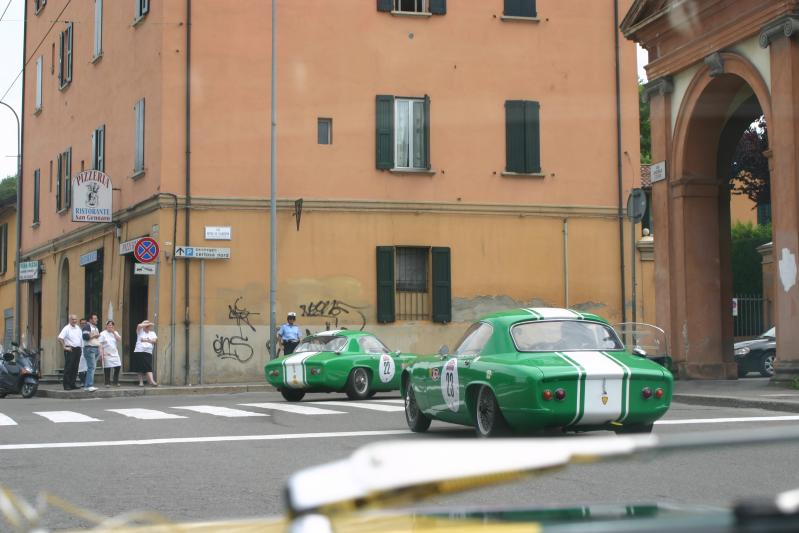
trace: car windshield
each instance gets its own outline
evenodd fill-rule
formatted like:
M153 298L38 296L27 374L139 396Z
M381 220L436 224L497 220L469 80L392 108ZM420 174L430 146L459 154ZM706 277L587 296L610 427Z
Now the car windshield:
M373 354L380 354L389 353L390 351L381 341L376 338L372 336L365 336L358 339L359 345L361 350L366 353Z
M313 336L302 341L294 351L294 353L303 352L340 351L346 346L348 340L344 337L332 336Z
M761 335L761 337L776 338L776 328L772 327Z
M493 329L488 323L474 323L464 334L458 343L454 353L455 355L464 356L479 355L482 349L491 337Z
M511 328L511 335L518 350L523 352L546 351L610 350L618 350L623 349L623 345L616 334L610 326L598 322L578 321L537 321L517 324Z

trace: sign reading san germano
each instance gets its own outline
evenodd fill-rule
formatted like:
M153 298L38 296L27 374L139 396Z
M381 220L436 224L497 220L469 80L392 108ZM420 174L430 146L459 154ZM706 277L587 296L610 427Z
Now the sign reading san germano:
M72 201L73 208L72 217L72 222L112 222L112 186L111 179L101 171L93 170L88 170L79 173L73 178L72 185L73 196Z

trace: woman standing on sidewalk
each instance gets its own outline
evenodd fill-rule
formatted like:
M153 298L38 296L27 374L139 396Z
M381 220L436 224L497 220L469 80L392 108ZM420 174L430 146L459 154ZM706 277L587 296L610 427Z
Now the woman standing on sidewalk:
M114 369L113 385L120 386L119 381L119 376L121 368L121 359L118 352L118 346L122 339L116 330L114 321L108 320L104 331L99 336L101 358L104 374L104 382L106 387L110 387L111 379L111 369Z
M139 388L144 386L143 380L146 374L148 382L153 386L158 386L153 377L153 350L157 340L157 335L151 329L153 323L148 320L145 320L137 325L137 341L134 349L132 370L139 373Z

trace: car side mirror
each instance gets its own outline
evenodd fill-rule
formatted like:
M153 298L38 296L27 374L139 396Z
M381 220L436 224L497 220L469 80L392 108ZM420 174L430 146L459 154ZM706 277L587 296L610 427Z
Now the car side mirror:
M439 354L437 355L448 355L449 353L449 349L447 345L442 345L439 349L437 353Z
M393 355L398 356L402 353L400 350L397 350L393 352Z
M639 346L635 346L634 348L633 346L632 352L633 354L639 356L644 357L648 356L645 350Z

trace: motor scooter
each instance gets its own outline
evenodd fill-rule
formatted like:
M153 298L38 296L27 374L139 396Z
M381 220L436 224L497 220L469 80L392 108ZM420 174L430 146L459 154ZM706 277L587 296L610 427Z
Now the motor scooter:
M36 394L41 374L33 358L39 353L19 348L17 344L13 342L13 350L4 353L0 362L0 398L4 398L8 394L21 394L23 398L31 398Z

